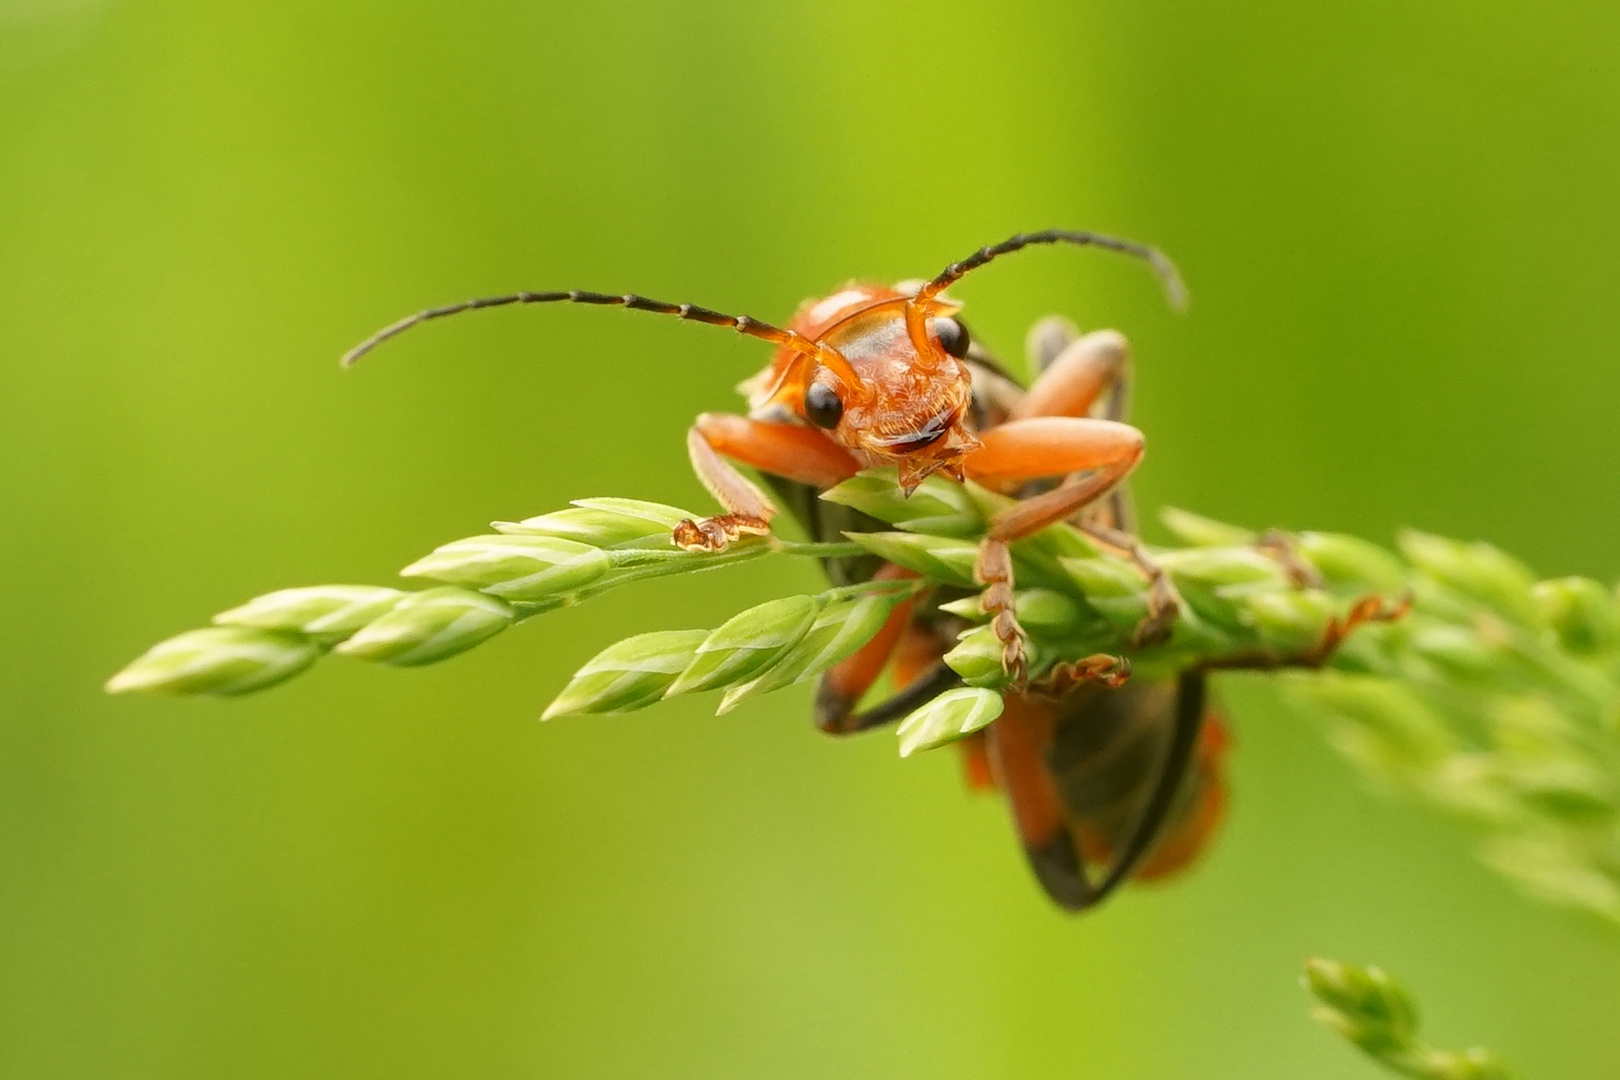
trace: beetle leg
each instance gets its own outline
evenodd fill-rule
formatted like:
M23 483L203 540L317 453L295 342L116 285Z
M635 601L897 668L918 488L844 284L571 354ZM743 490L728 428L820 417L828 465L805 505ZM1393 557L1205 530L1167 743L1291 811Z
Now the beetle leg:
M846 702L843 712L824 712L822 699L818 690L815 714L817 725L824 733L836 735L855 734L899 720L945 691L962 685L961 677L941 660L916 680L872 708L860 713L850 713Z
M1117 331L1101 330L1079 337L1072 324L1059 316L1039 321L1029 334L1027 348L1043 373L1013 412L1014 417L1045 415L1083 416L1092 413L1117 422L1124 416L1129 377L1129 345ZM1102 546L1133 563L1149 583L1149 612L1133 633L1133 645L1140 649L1167 638L1179 613L1182 601L1169 578L1133 533L1128 494L1118 486L1082 512L1079 528Z
M1002 648L1002 668L1009 676L1013 689L1022 689L1028 677L1028 661L1024 632L1014 613L1013 570L1008 542L987 536L981 547L976 561L975 576L984 587L981 603L985 613L991 617L990 625Z
M1012 419L1040 416L1087 416L1105 393L1109 395L1104 418L1118 420L1124 416L1124 389L1129 361L1129 346L1123 335L1114 330L1099 330L1069 341L1043 368L1040 375L1013 410ZM1042 329L1043 349L1057 340L1051 329Z
M1130 380L1129 343L1118 331L1104 330L1082 336L1072 322L1060 316L1050 316L1035 323L1026 339L1026 349L1039 376L1017 411L1016 416L1049 415L1091 416L1118 421L1125 421ZM1084 519L1127 532L1134 532L1135 525L1128 492L1121 486L1085 510Z
M1009 544L1070 517L1120 483L1138 463L1143 451L1143 436L1137 429L1118 422L1087 418L1033 417L1004 424L985 433L980 448L965 459L967 476L989 485L1065 474L1068 478L1057 487L1014 504L993 516L977 559L976 576L985 587L982 604L1003 647L1003 663L1015 686L1022 686L1028 674L1023 632L1013 612L1013 570Z
M1408 593L1392 603L1378 595L1364 596L1354 604L1345 616L1330 618L1318 642L1309 649L1295 655L1280 655L1267 651L1259 651L1202 663L1198 670L1269 670L1288 667L1321 668L1327 663L1349 635L1359 626L1370 623L1397 621L1404 617L1411 608L1413 597Z
M830 734L847 734L860 729L852 724L852 709L877 680L888 663L910 622L914 603L908 598L897 604L874 635L852 654L824 672L818 681L813 706L813 716L817 727ZM900 569L886 563L874 576L874 580L900 577Z
M982 729L970 734L957 742L959 750L964 782L968 790L976 792L993 790L998 786L989 756L986 732Z
M1183 601L1163 566L1148 552L1135 535L1102 525L1083 523L1078 527L1093 542L1112 553L1133 563L1149 584L1148 599L1149 612L1133 631L1132 646L1139 649L1161 642L1168 638L1181 609Z
M729 414L700 414L687 436L688 451L696 476L727 511L722 515L676 524L671 541L686 550L719 551L743 535L761 535L769 532L769 521L778 511L769 498L726 459L737 460L762 471L821 488L830 487L855 473L859 467L850 456L817 429L762 421Z
M1034 322L1025 336L1024 347L1028 369L1038 376L1046 371L1068 346L1080 336L1080 330L1072 320L1060 315L1048 315Z
M818 682L812 711L817 725L824 733L839 735L857 733L900 718L938 694L960 683L960 677L938 658L943 649L932 633L911 622L915 601L907 599L898 604L875 635L855 653L826 671ZM851 711L893 659L892 673L899 691L875 707L859 714ZM917 576L912 572L886 563L873 580L895 580Z
M1293 538L1283 531L1273 529L1266 532L1254 543L1256 548L1279 564L1296 588L1322 588L1324 583L1319 571L1299 554L1298 547Z
M1096 654L1074 661L1059 662L1037 683L1030 687L1030 693L1058 701L1074 688L1086 683L1099 683L1110 689L1117 689L1129 679L1132 666L1127 658L1101 654Z
M1345 617L1330 619L1321 639L1315 646L1300 657L1293 658L1292 663L1299 666L1319 668L1326 664L1344 641L1355 628L1366 623L1395 621L1403 617L1411 607L1412 597L1407 594L1393 604L1388 604L1382 596L1370 595L1357 600Z

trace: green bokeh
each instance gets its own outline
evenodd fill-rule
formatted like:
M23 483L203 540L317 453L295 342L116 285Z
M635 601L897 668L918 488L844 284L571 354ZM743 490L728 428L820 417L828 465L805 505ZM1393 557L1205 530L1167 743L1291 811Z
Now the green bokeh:
M416 305L516 287L628 289L776 317L847 277L915 277L1009 232L1057 224L1109 229L1165 245L1189 275L1194 309L1169 316L1141 268L1087 252L1031 252L962 286L979 334L1012 353L1028 321L1053 309L1133 335L1140 372L1136 416L1150 438L1138 496L1248 523L1335 528L1383 538L1402 525L1494 539L1544 571L1619 578L1620 340L1620 8L1612 3L1256 3L611 4L0 0L0 549L6 569L0 676L0 1077L248 1077L1370 1077L1373 1069L1308 1023L1295 976L1309 953L1384 963L1419 992L1435 1042L1489 1041L1528 1075L1584 1080L1620 1071L1620 940L1600 926L1527 903L1471 860L1465 834L1371 794L1254 680L1222 686L1238 739L1230 828L1196 874L1075 921L1051 910L1025 872L998 804L963 795L949 754L899 762L889 735L837 742L811 730L802 693L763 699L717 721L689 701L630 717L534 722L569 670L610 640L638 630L703 625L812 578L751 565L717 578L662 583L543 619L442 667L400 672L333 660L286 687L240 702L109 700L99 683L152 641L275 586L380 581L440 541L591 494L702 504L681 448L690 415L729 406L761 347L696 327L591 309L493 313L427 329L346 375L334 358L364 332Z

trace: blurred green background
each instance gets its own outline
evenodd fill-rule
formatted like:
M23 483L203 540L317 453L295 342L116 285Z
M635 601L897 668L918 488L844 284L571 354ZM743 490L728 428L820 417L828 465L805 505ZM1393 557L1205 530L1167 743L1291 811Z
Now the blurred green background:
M777 318L848 277L915 277L1011 232L1054 225L1112 230L1167 247L1192 283L1192 313L1170 316L1141 267L1085 251L1034 251L960 287L979 335L1013 354L1029 321L1053 310L1133 335L1149 457L1135 485L1146 509L1172 504L1251 524L1341 529L1384 540L1402 524L1496 541L1545 572L1620 577L1618 280L1620 275L1620 8L1611 2L1023 3L610 4L0 0L0 551L6 571L0 686L0 1076L45 1077L1371 1077L1375 1070L1308 1022L1295 975L1309 953L1383 963L1415 987L1439 1043L1489 1042L1531 1076L1583 1080L1620 1071L1620 940L1596 924L1526 902L1472 861L1466 833L1373 794L1256 680L1222 684L1238 740L1230 827L1195 874L1076 920L1056 913L1029 879L996 800L966 797L948 754L901 763L887 734L836 742L812 731L803 693L786 693L715 720L700 699L624 718L534 721L571 669L618 635L714 623L747 604L814 584L809 570L753 567L630 591L539 621L444 666L403 672L332 660L288 686L238 702L105 699L100 682L148 645L254 594L290 584L381 581L436 543L582 496L614 494L704 506L681 449L690 416L731 404L763 347L700 327L589 309L491 313L427 329L344 375L335 356L374 326L421 305L514 287L628 289Z

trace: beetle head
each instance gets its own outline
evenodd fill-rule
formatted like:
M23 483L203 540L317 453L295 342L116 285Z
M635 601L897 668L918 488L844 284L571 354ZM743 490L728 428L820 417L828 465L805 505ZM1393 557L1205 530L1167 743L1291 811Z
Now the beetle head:
M969 343L966 329L952 317L957 308L943 290L994 259L1034 245L1063 244L1095 246L1144 259L1157 271L1174 306L1183 306L1186 292L1172 263L1155 249L1101 234L1053 229L1010 237L951 264L929 281L887 289L854 285L808 307L789 329L691 304L665 302L630 293L614 294L578 290L513 293L427 308L381 329L343 355L349 365L379 344L425 322L473 310L511 305L566 303L621 307L724 328L777 345L777 359L761 376L743 385L753 406L793 413L824 429L864 465L895 464L907 494L936 470L961 480L964 458L980 444L970 425L971 375L964 361Z
M971 427L971 371L964 361L969 343L966 328L951 316L957 305L936 300L933 316L916 319L919 333L911 333L913 297L891 293L893 298L867 305L829 329L816 342L845 362L834 366L806 362L802 376L781 391L799 400L787 401L807 422L822 428L866 466L896 465L901 485L908 494L936 470L961 481L964 457L980 445Z

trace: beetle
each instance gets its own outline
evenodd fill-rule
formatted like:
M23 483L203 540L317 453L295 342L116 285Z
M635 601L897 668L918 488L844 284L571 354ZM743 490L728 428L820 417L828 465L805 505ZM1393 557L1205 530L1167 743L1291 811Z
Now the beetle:
M1045 319L1029 336L1034 382L1026 389L972 336L947 288L993 260L1037 244L1093 246L1141 259L1155 270L1174 305L1185 304L1185 290L1173 263L1154 248L1099 233L1050 229L987 245L925 281L850 285L804 304L785 327L700 306L588 291L519 292L430 308L393 323L344 354L346 366L391 337L429 320L489 307L558 303L617 306L723 327L777 346L769 364L744 385L747 414L700 414L687 434L692 468L724 512L675 526L671 542L691 550L715 551L768 529L779 508L736 464L754 468L817 540L878 523L814 497L865 468L892 464L907 495L935 472L1019 497L990 520L975 563L982 605L1001 644L1010 686L1002 716L964 743L970 785L1001 788L1032 870L1053 901L1072 911L1094 907L1127 879L1162 877L1190 863L1212 835L1224 807L1225 729L1207 713L1203 671L1159 681L1127 680L1124 660L1098 656L1063 668L1031 686L1023 633L1013 609L1012 543L1059 521L1072 520L1100 544L1132 560L1150 584L1150 609L1133 637L1139 648L1167 637L1180 605L1169 578L1135 538L1124 481L1143 456L1144 435L1124 420L1129 347L1123 335L1107 330L1081 335L1062 319ZM850 734L890 723L960 681L941 659L957 629L934 598L902 602L871 641L823 675L815 694L815 723L829 734ZM868 559L828 562L837 583L901 572ZM861 712L856 706L888 668L898 689L888 700Z
M346 367L386 340L426 321L479 309L517 304L571 303L618 306L719 326L777 345L772 362L746 386L749 414L701 414L688 432L687 447L695 473L726 512L675 526L671 540L689 550L719 551L745 535L764 535L778 508L731 463L740 462L768 475L825 490L869 466L894 465L907 494L934 472L1004 490L1059 476L1062 482L995 515L980 547L975 574L985 586L983 604L1004 650L1004 664L1017 685L1028 675L1024 638L1013 611L1011 543L1074 515L1120 483L1136 467L1144 450L1143 434L1120 420L1091 417L1088 409L1123 376L1123 338L1088 339L1085 349L1053 366L1005 420L981 431L974 408L969 334L943 290L994 259L1040 243L1095 246L1142 258L1157 270L1174 305L1183 305L1186 291L1173 264L1154 248L1092 232L1053 229L1011 237L950 265L933 279L907 288L856 284L803 306L787 328L686 303L676 304L640 296L582 291L520 292L425 309L379 331L343 355ZM1175 614L1164 576L1145 563L1157 586L1152 611L1137 637L1142 644L1163 636ZM1142 549L1132 543L1131 554L1142 563Z

